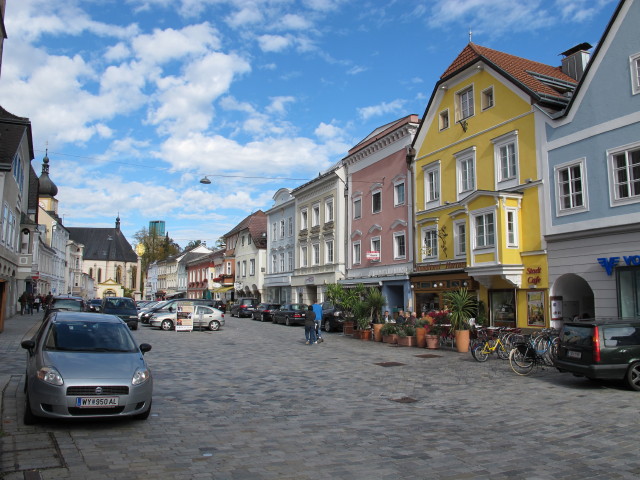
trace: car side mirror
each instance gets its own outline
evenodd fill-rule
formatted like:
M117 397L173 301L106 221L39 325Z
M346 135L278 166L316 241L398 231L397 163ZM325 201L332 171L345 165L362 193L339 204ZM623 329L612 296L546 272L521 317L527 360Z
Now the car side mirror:
M169 312L173 312L174 308L173 310L173 307L170 306L168 310Z
M141 351L143 355L152 349L152 347L150 344L146 343L143 343L139 345L140 351Z
M35 347L35 341L31 340L25 340L21 342L21 347L27 350L28 350L29 354L32 355L33 355L33 351Z

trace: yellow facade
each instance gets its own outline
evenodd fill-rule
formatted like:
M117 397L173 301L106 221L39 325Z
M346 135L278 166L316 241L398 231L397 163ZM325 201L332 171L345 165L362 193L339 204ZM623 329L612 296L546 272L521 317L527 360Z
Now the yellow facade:
M434 270L441 274L446 272L446 265L467 264L462 273L468 275L477 288L478 297L486 304L489 321L495 325L511 325L521 327L541 327L549 324L547 263L541 232L542 191L540 165L537 154L535 124L537 110L522 90L490 67L474 65L438 85L425 115L415 143L415 155L416 271L426 272L411 280L417 284L432 275ZM430 264L444 266L438 269L430 268Z

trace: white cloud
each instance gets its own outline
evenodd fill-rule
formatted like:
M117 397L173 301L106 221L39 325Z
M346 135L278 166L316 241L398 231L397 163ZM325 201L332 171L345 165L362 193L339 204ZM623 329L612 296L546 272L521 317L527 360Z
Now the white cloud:
M280 25L282 28L290 30L305 30L311 28L312 24L309 20L302 16L297 14L286 14L281 18Z
M267 52L279 52L285 49L291 45L291 38L279 35L262 35L258 37L258 44L262 51Z
M279 114L281 115L286 113L287 104L295 102L295 98L292 96L279 96L271 98L271 104L267 106L266 110L268 114L269 113Z
M399 114L403 112L404 106L406 102L400 99L389 102L383 102L377 105L359 108L358 111L359 116L364 120L370 119L371 117L387 115L391 113L395 113Z

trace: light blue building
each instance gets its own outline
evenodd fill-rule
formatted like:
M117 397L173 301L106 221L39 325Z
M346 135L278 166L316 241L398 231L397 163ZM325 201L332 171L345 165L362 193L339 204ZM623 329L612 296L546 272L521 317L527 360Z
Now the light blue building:
M281 188L273 196L274 203L273 207L265 212L267 216L267 271L264 278L264 289L263 302L286 303L292 302L292 294L291 279L295 266L295 244L296 240L295 231L295 200L289 189Z
M552 325L577 316L600 317L640 317L640 33L640 0L621 0L584 72L567 108L560 117L548 120L546 127L546 150L545 181L549 193L541 201L545 202L548 214L544 231L547 244ZM568 52L566 68L579 70L588 56L585 50L591 46L583 44L574 51Z

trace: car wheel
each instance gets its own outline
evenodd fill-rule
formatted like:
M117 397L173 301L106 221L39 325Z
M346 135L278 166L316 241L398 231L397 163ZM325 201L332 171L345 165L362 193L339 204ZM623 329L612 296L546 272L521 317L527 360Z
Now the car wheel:
M173 329L173 322L170 320L163 320L161 323L161 329L165 331L169 331Z
M324 325L324 331L327 332L331 332L332 330L331 324L330 320L325 320Z
M265 314L263 312L261 315L261 321L264 322L268 320Z
M277 324L278 322L276 317L274 316L273 315L271 320L273 324Z
M209 330L212 331L218 331L220 328L220 324L218 321L214 320L209 323Z
M626 381L630 388L636 391L640 391L640 362L636 362L631 364L627 372L626 377Z
M144 412L135 416L134 418L137 420L147 420L151 412L152 402L153 401L150 401L149 408Z
M28 394L26 394L25 397L25 408L23 418L23 423L26 425L33 425L37 422L37 418L33 413L30 406L30 403Z
M289 316L285 317L285 322L286 326L291 326L291 322L289 317L287 317Z
M137 323L135 324L133 324L131 328L133 330L138 330L138 326Z

